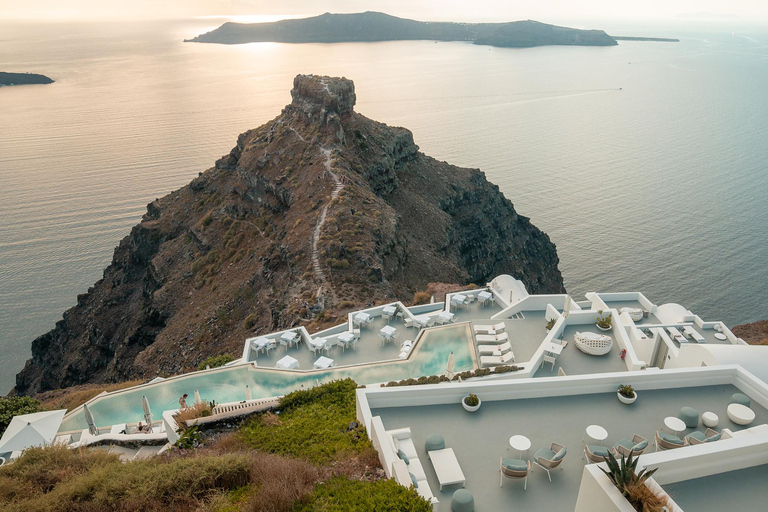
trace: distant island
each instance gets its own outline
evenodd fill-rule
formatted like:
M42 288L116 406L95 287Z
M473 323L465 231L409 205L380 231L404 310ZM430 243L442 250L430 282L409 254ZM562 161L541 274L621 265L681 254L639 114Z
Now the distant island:
M679 42L679 39L673 38L646 37L621 36L612 36L615 40L620 41L636 41L659 42Z
M45 75L30 73L20 73L0 72L0 86L26 85L37 84L49 84L55 81Z
M601 30L582 30L546 24L531 20L502 23L476 23L424 22L401 18L377 12L366 12L349 14L325 14L309 18L280 20L275 22L246 24L228 22L214 30L185 41L190 42L229 44L240 44L254 42L311 43L366 42L405 40L464 41L480 45L515 48L525 48L548 45L597 46L613 46L618 44L616 40Z

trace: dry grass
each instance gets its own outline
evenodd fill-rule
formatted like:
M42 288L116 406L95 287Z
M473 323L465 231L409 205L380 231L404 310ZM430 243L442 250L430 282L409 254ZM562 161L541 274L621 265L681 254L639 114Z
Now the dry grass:
M210 416L212 409L208 402L201 402L203 403L193 405L184 410L181 411L174 416L175 419L178 424L183 427L187 424L183 422L205 416Z
M133 380L119 383L105 384L90 384L75 386L69 388L50 391L38 394L35 398L41 401L45 409L64 409L71 410L81 405L104 391L109 392L115 391L142 384L146 381L142 380Z
M662 512L664 506L669 506L666 497L654 493L644 482L634 482L624 487L628 500L638 512Z

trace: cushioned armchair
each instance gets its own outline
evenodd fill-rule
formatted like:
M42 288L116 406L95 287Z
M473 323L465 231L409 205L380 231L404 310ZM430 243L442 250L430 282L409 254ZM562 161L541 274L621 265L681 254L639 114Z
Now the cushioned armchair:
M512 479L524 479L524 490L527 490L527 476L531 469L531 465L530 461L526 461L519 459L508 459L500 458L500 487L502 487L504 477Z
M584 452L582 459L586 456L588 463L599 463L605 461L609 454L609 450L607 447L596 445L585 445Z
M534 463L546 471L551 483L551 470L561 466L563 460L568 450L564 446L557 443L552 443L550 448L540 448L534 455Z
M655 439L656 447L657 452L660 449L665 450L677 448L685 446L685 441L674 435L668 434L657 430Z
M614 454L617 458L621 456L628 457L631 452L634 457L642 454L649 444L647 440L643 437L635 434L632 439L626 438L619 440L614 446L612 450Z
M691 445L701 444L709 442L718 441L721 437L721 433L718 432L708 427L705 433L699 431L695 431L685 436L685 440L686 444Z

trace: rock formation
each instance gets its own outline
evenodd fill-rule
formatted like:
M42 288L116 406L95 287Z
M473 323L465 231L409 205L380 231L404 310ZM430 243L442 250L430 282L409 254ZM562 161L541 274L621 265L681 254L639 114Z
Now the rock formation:
M101 280L82 295L51 331L33 341L31 358L17 378L16 393L30 393L92 382L108 382L168 375L196 366L205 357L227 352L239 355L245 337L307 322L316 322L372 300L408 300L430 282L483 284L500 272L522 279L533 294L564 292L555 245L526 218L516 213L511 202L479 170L456 167L421 154L408 130L380 124L354 112L354 84L346 79L300 75L295 78L291 102L275 120L240 135L232 151L186 186L150 204L141 222L121 241Z

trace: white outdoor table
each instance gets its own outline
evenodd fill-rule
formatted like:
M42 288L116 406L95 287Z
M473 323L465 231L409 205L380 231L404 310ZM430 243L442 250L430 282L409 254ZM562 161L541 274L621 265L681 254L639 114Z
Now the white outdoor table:
M450 301L456 304L462 304L466 303L467 299L466 295L460 294L455 294Z
M444 311L439 314L439 316L444 322L448 322L452 321L455 315L453 313L446 311Z
M319 357L314 363L314 368L321 369L330 368L334 366L334 360L324 356Z
M718 332L714 334L714 336L715 338L722 341L727 339L726 335L720 332Z
M493 298L493 294L489 292L485 291L481 291L483 292L478 293L478 297L481 301L483 305L484 305Z
M415 316L415 321L421 325L421 327L426 327L429 322L430 319L428 315L421 315L416 317Z
M531 446L531 442L526 436L520 435L513 435L509 440L510 447L520 452L520 457L522 460L522 452L529 450Z
M385 338L393 338L396 333L396 329L394 327L387 325L380 330L380 334Z
M368 323L370 319L370 315L366 313L362 312L356 314L354 318L354 322L360 325Z
M289 331L291 332L286 332L281 335L281 339L289 343L290 344L294 342L297 336L297 332Z
M397 308L393 306L385 306L382 311L384 317L388 319L388 320L397 313Z
M608 438L608 434L606 429L598 425L589 425L586 429L586 436L597 441L599 441L601 446L603 441ZM582 437L582 442L584 439Z
M441 492L444 485L460 484L465 485L465 478L454 452L452 448L446 448L446 449L431 451L428 452L429 459L431 460L440 485Z
M544 350L555 355L559 355L562 353L563 347L562 345L555 344L551 342L547 342L544 346Z
M310 343L317 349L323 349L327 343L327 339L323 337L319 337L317 338L311 339Z
M276 367L282 369L294 369L299 368L299 362L294 358L286 355L276 362Z
M346 344L350 343L354 338L353 334L349 332L345 332L340 334L339 333L338 340L341 341Z
M676 435L680 432L684 431L686 428L685 422L679 418L673 416L669 416L664 419L664 423L667 428L674 431Z
M260 337L256 338L250 338L251 347L258 351L266 349L270 343L269 339L265 337Z

